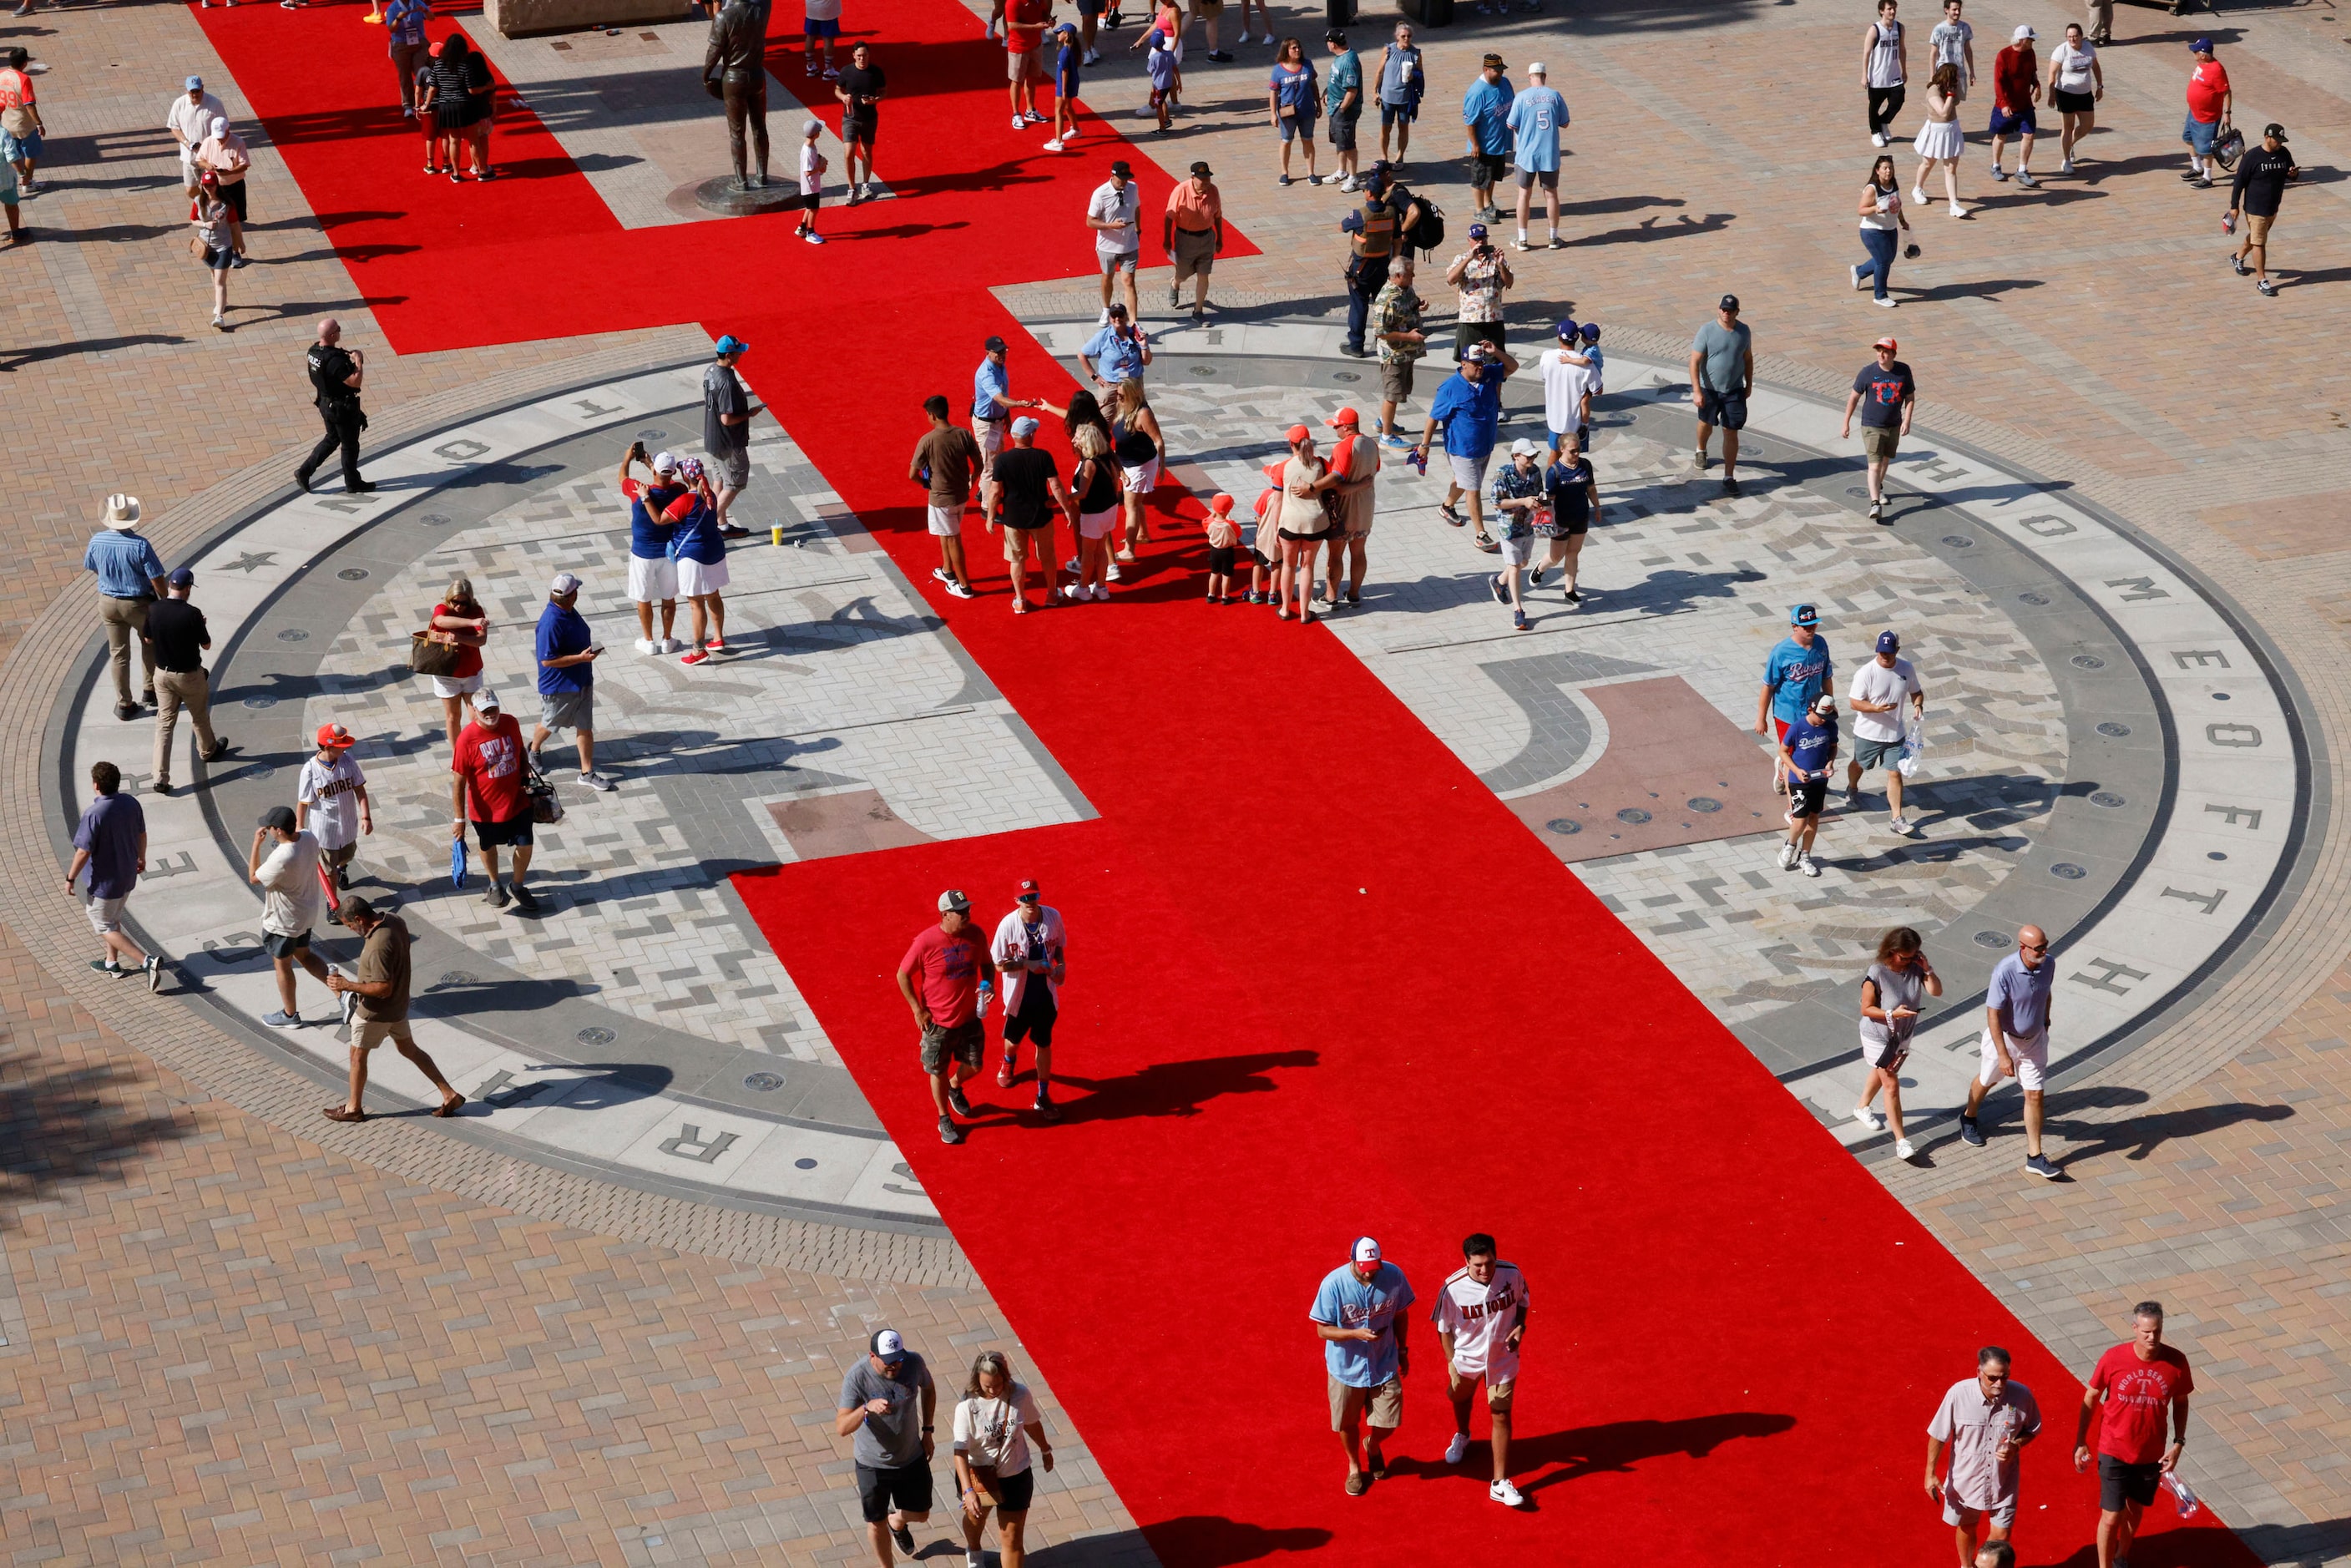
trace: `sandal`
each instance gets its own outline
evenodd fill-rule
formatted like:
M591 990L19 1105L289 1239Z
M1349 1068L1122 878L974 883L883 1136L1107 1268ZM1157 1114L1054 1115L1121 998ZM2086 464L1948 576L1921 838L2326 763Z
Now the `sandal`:
M434 1116L441 1118L454 1117L461 1107L467 1103L465 1096L459 1093L435 1109L433 1113Z
M368 1119L364 1112L353 1112L343 1106L338 1105L327 1108L321 1113L325 1118L339 1123L360 1123Z

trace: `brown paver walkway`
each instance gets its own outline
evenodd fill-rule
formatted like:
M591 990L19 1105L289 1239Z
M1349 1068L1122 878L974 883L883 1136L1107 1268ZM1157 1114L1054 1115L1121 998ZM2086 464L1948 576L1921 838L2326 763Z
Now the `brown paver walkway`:
M99 1021L51 940L55 907L0 907L1 1049L0 1334L8 1378L0 1519L17 1561L470 1560L541 1563L856 1560L842 1447L823 1429L843 1357L884 1318L943 1360L1008 1337L955 1258L909 1262L919 1286L751 1261L738 1233L679 1222L686 1251L646 1233L664 1218L616 1202L609 1228L546 1218L588 1198L467 1169L418 1181L273 1124L267 1094L182 1077L151 1059L204 1060L159 1012ZM2351 164L2351 68L2323 6L2181 18L2122 5L2093 165L2036 194L2003 186L1969 223L1915 214L1928 256L1896 271L1902 308L1881 313L1845 287L1852 192L1869 165L1853 57L1866 7L1823 0L1661 6L1589 0L1568 16L1479 20L1429 37L1434 90L1415 173L1467 224L1447 109L1483 48L1546 60L1573 109L1567 252L1521 257L1514 321L1576 309L1632 347L1674 350L1725 287L1741 293L1771 380L1836 392L1879 331L1897 331L1938 425L2081 487L2220 583L2286 651L2312 701L2318 754L2342 777L2351 576L2341 497L2351 474L2341 354L2351 227L2335 175L2290 194L2273 255L2289 288L2262 301L2222 266L2216 198L2171 177L2188 36L2219 37L2245 124L2285 120L2307 166ZM2198 1471L2271 1562L2334 1561L2346 1548L2350 1224L2341 1176L2351 998L2345 831L2331 808L2314 821L2316 867L2252 962L2168 1037L2053 1106L2072 1182L2026 1187L2005 1159L1894 1173L1895 1190L2078 1366L2117 1330L2129 1301L2161 1296L2199 1363ZM11 304L0 371L18 462L15 549L0 566L0 656L69 588L98 494L142 494L167 556L200 526L191 499L312 438L298 357L312 317L331 309L371 352L371 412L395 429L453 387L549 377L605 348L637 353L660 333L404 358L389 353L273 153L256 152L257 267L235 276L235 297L269 301L226 337L207 328L204 277L182 255L174 166L157 122L174 83L194 68L243 108L188 14L172 6L48 12L5 29L55 67L41 83L57 188L24 207L40 240L1 255ZM1270 254L1219 268L1217 296L1235 308L1310 314L1338 302L1337 192L1273 186L1259 47L1231 68L1194 62L1186 132L1146 149L1173 169L1204 155L1218 167L1230 214ZM1039 1561L1144 1556L1080 1449L1065 1448L1064 1486L1040 1493L1043 1540L1102 1532ZM2073 8L1978 0L1981 62L2018 20L2053 35ZM1092 73L1096 104L1140 101L1125 64ZM1289 32L1320 34L1320 6L1277 5ZM1988 194L1978 142L1963 189ZM37 735L6 738L12 777Z

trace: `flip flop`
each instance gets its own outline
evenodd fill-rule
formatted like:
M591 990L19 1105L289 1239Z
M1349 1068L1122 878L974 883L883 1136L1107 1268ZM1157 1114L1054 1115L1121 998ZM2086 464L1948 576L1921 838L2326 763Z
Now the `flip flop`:
M455 1098L442 1104L432 1113L434 1116L441 1118L454 1117L457 1112L466 1102L465 1097L459 1093Z

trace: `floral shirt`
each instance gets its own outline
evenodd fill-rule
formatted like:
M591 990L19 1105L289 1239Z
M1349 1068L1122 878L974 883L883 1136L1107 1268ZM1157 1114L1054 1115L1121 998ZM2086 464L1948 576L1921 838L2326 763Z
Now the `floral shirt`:
M1543 497L1546 494L1543 469L1533 465L1521 472L1514 459L1497 471L1490 488L1499 516L1489 525L1491 530L1497 523L1501 536L1516 538L1530 533L1535 520L1532 508L1501 508L1501 501L1529 497Z
M1426 348L1421 342L1393 343L1385 334L1399 332L1416 332L1421 329L1422 304L1416 293L1401 279L1391 277L1373 300L1374 330L1378 336L1377 352L1380 362L1412 362L1424 355Z
M1494 256L1481 260L1470 253L1463 253L1469 259L1460 274L1458 321L1466 323L1496 323L1502 319L1500 302L1502 262L1498 251Z

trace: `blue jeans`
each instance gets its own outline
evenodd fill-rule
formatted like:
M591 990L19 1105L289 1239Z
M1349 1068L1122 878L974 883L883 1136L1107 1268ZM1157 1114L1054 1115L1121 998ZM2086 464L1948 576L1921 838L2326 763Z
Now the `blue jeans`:
M1896 254L1898 231L1863 227L1859 232L1860 237L1869 255L1868 259L1859 266L1859 275L1874 280L1874 298L1881 299L1886 298L1891 267Z

